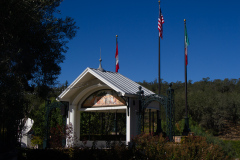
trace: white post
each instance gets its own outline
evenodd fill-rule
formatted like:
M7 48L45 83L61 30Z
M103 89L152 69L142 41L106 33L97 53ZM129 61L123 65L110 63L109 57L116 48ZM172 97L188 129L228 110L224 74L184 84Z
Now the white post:
M68 109L67 114L67 119L66 124L69 125L70 123L70 111Z
M131 141L130 137L131 138L130 132L131 134L130 129L130 109L129 112L129 116L128 113L128 109L126 109L126 145L129 145L127 144Z
M76 119L75 117L76 122L75 126L76 130L75 129L76 135L76 140L77 142L75 143L79 143L80 139L80 120L81 116L80 115L80 111L78 110L76 110Z
M68 146L73 146L76 142L75 143L76 139L76 112L77 106L75 105L70 105L69 108L69 115L68 120L69 118L69 124L67 125L72 126L72 133L70 134L71 136L71 138L68 138L67 136L67 146L70 147Z
M138 99L131 99L132 102L135 101L134 105L135 104L134 106L133 103L129 103L133 105L130 106L130 127L131 125L130 129L130 132L131 138L135 138L138 134L137 129L138 131L138 118L137 113L139 109L139 106Z

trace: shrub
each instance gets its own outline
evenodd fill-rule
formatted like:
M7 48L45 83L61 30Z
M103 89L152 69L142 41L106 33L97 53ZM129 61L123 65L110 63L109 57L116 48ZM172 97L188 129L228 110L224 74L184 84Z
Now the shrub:
M203 159L229 159L226 155L226 154L223 150L219 145L212 144L208 144L205 137L195 136L190 136L183 138L183 140L178 144L179 143L168 142L161 136L154 136L147 134L141 134L134 139L135 147L134 151L135 155L140 154L138 158L159 159L194 159L198 160Z
M20 149L18 153L18 160L37 160L52 159L63 160L67 160L69 159L69 155L64 151L66 150L60 149L42 149Z
M134 147L134 155L135 155L139 158L154 158L158 159L159 158L165 158L165 150L166 140L161 136L154 136L150 134L146 134L144 133L139 135L133 139Z
M31 140L32 147L33 146L37 146L37 145L41 146L43 143L43 138L42 138L38 136L33 136Z
M60 159L67 160L88 159L109 160L122 160L145 159L154 160L158 159L171 160L210 160L215 159L219 160L224 159L224 160L231 159L225 155L227 155L225 151L218 145L212 143L208 143L205 137L197 136L192 136L184 137L180 143L168 142L167 138L160 136L155 136L148 134L141 134L133 139L134 143L132 149L128 149L125 145L117 144L110 149L106 149L84 148L80 149L78 148L56 149L47 149L43 150L29 149L22 149L19 151L19 155L18 159L21 160L55 159L62 160ZM238 145L238 143L233 145Z
M65 137L64 131L65 127L58 124L57 125L56 127L52 127L50 130L50 135L51 133L50 140L50 147L53 148L61 148L63 146L62 142Z

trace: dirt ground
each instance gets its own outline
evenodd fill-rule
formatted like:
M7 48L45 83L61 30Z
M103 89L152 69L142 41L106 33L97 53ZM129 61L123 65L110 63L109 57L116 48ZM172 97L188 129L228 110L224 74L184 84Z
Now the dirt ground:
M231 123L227 125L220 133L218 137L224 140L240 140L240 123L237 124Z

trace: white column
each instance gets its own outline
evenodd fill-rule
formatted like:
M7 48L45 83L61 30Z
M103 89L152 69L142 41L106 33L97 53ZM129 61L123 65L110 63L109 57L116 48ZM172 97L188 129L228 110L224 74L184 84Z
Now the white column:
M68 109L67 114L67 119L66 124L69 125L70 123L70 111Z
M138 106L139 108L138 104L137 99L129 98L129 116L128 113L127 109L126 111L126 144L128 144L128 142L131 142L131 138L133 138L137 135L138 121L136 113L138 112ZM134 103L132 102L135 101Z
M131 141L130 137L131 139L130 130L130 108L129 111L129 116L128 113L128 109L126 109L126 144L127 146L130 141Z
M137 136L138 132L137 129L138 131L138 118L137 114L139 107L138 99L132 99L131 97L130 116L130 132L131 138L135 138ZM135 105L133 105L133 101L135 101L135 103L134 103Z
M70 105L69 108L69 118L68 116L69 121L69 125L72 126L73 131L72 129L71 139L67 139L67 145L69 146L73 146L76 142L75 143L76 137L76 123L77 125L76 120L76 112L77 106L75 105Z
M69 126L70 122L70 110L68 110L67 113L66 126L67 128ZM64 147L69 147L68 140L66 136L66 146ZM69 108L70 108L70 107L69 106Z
M77 109L76 112L76 123L75 128L76 126L76 132L75 130L76 134L76 137L77 143L80 143L80 138L79 140L80 136L80 117L81 119L80 115L80 111L76 108Z

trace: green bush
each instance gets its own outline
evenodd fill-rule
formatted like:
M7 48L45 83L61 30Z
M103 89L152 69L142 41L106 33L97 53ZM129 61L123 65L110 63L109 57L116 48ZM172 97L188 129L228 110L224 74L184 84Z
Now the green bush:
M168 142L164 137L160 136L155 136L148 134L141 134L133 139L133 145L131 149L129 149L124 145L116 145L109 149L105 149L85 148L81 149L77 148L59 149L47 149L43 150L39 149L20 149L18 159L21 160L42 160L46 159L69 160L77 160L81 159L98 160L124 160L145 159L154 160L158 159L171 160L210 160L215 159L219 160L223 159L225 160L230 159L231 156L228 157L226 151L222 149L219 145L212 143L208 143L206 138L201 136L192 136L184 137L180 143ZM239 145L239 141L235 143L230 145L237 146Z
M82 149L76 148L60 149L20 149L18 153L18 160L42 160L46 159L59 160L77 160L81 159L96 160L113 160L111 159L118 160L129 160L133 158L134 156L132 150L127 149L125 145L118 145L114 146L114 149L98 149L86 148Z
M31 140L32 147L33 146L38 145L42 145L43 143L43 139L41 137L37 136L33 136Z
M62 160L68 160L69 158L69 156L67 152L66 154L66 150L60 149L44 149L46 150L40 149L20 149L18 153L18 160L39 160L50 159L55 160L53 159Z
M141 134L134 139L134 155L137 155L139 159L140 158L157 159L170 159L168 160L177 159L194 159L199 160L204 159L231 159L226 156L227 155L219 145L212 144L208 144L205 137L197 136L190 136L186 137L178 144L179 143L168 142L161 136L154 136L147 134Z
M239 158L240 156L240 141L222 140L220 138L213 136L214 135L210 132L206 131L201 127L199 125L193 124L195 125L191 125L191 131L194 132L194 135L205 137L208 144L212 144L219 145L222 149L223 147L224 152L228 154L228 156L233 157Z

